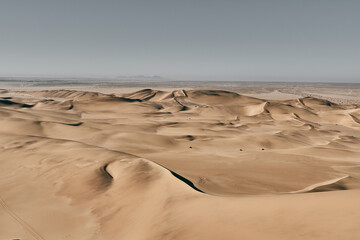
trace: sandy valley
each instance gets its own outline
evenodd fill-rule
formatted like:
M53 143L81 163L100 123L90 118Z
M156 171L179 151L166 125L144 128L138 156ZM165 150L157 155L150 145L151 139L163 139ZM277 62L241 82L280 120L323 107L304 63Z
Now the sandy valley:
M0 97L0 239L78 239L119 239L130 240L163 239L245 239L287 240L292 239L352 240L360 238L360 106L354 103L338 104L323 99L301 96L290 99L266 100L229 91L192 89L163 91L150 89L144 89L130 93L109 94L76 90L18 91L2 90Z

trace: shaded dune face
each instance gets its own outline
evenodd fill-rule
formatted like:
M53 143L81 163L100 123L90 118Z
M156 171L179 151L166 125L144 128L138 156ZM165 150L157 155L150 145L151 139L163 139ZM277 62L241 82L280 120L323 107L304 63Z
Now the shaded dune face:
M360 108L355 105L338 105L331 102L310 97L283 101L257 99L226 91L214 90L186 90L164 91L145 89L132 93L119 95L65 90L39 91L25 92L32 98L12 97L0 97L0 193L3 215L0 219L0 224L6 222L8 231L0 231L0 238L67 239L240 239L339 239L339 231L350 238L359 235L360 214L354 214L345 225L341 225L341 219L333 216L338 201L343 201L342 214L360 210L354 203L360 200ZM50 211L55 216L43 220ZM306 214L308 223L301 222ZM287 224L281 219L288 219Z

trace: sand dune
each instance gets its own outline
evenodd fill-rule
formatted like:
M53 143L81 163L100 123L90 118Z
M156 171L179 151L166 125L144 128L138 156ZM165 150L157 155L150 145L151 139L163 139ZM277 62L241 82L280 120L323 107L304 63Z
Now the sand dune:
M325 191L340 190L345 190L347 189L343 183L343 180L349 178L349 176L348 175L344 176L326 181L314 184L307 187L301 190L289 192L292 193L298 193L317 192Z
M360 173L360 107L356 105L340 105L324 100L309 97L286 100L265 100L220 90L181 90L165 91L146 89L132 93L113 94L68 90L56 90L19 92L1 91L0 97L0 239L255 239L360 239Z

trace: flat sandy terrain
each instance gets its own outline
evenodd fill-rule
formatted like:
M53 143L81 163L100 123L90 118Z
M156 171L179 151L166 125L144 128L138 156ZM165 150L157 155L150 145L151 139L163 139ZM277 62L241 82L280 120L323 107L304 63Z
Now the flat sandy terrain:
M340 105L323 99L302 96L303 92L271 89L254 97L257 92L239 93L217 90L155 90L147 89L129 93L113 90L116 94L68 90L54 90L42 91L33 87L32 91L3 90L0 95L0 239L70 239L83 240L94 239L155 240L159 239L294 240L304 239L329 240L360 240L360 106L347 101ZM338 96L334 99L346 99Z

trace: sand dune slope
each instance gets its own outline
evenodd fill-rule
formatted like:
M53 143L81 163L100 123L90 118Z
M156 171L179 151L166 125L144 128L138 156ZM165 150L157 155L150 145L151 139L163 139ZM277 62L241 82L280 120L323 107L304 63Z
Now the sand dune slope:
M146 89L121 95L63 90L20 92L4 97L0 96L0 239L127 239L136 240L159 239L277 239L321 239L325 240L360 239L360 123L360 108L354 105L340 105L310 97L287 101L264 100L219 90L185 90L163 91Z

